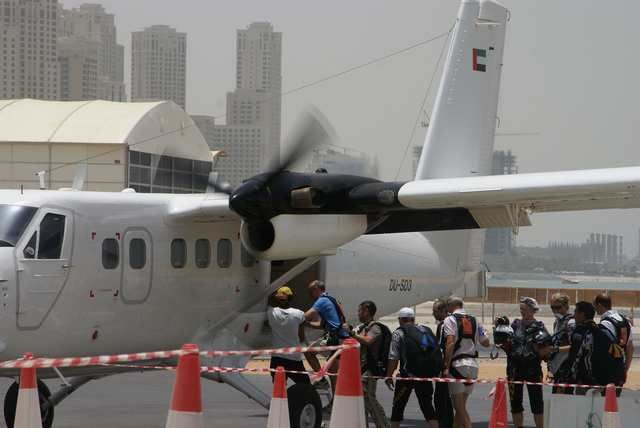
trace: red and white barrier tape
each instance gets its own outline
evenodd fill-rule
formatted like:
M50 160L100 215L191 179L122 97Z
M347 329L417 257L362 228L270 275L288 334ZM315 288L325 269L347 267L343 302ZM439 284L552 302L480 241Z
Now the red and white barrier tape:
M82 367L103 365L150 360L165 359L182 356L183 350L173 350L169 351L161 351L87 357L47 358L20 359L7 361L0 363L0 369L30 368L75 367ZM247 356L266 356L276 354L296 354L310 352L326 352L359 347L359 345L338 345L334 346L291 347L272 349L252 350L208 351L199 352L202 357Z
M498 379L459 379L453 378L431 377L424 378L418 377L403 377L399 376L391 377L362 375L361 379L372 379L381 380L392 379L395 381L410 381L429 382L452 383L477 384L493 384L497 383ZM208 366L201 366L201 372L231 373L267 374L276 372L276 369L265 367L258 367L248 368ZM508 384L536 385L569 388L583 388L588 389L605 388L605 385L597 385L542 382L516 381L505 380ZM149 370L167 370L172 371L176 370L176 366L157 366L114 364L108 366L134 369ZM337 373L333 373L325 372L321 373L310 371L283 370L288 374L303 374L311 376L320 376L324 375L333 376L337 376ZM618 388L633 391L637 390L637 384Z
M175 370L175 366L166 366L126 364L141 361L164 359L178 357L183 354L183 350L171 350L169 351L160 351L86 357L44 358L20 359L1 362L0 369L36 368L106 366L146 370ZM328 352L354 348L359 348L359 344L351 345L294 347L254 350L204 351L199 352L200 356L208 358L230 356L267 356L275 354L299 354L309 352ZM482 379L461 379L437 377L394 377L395 380L476 384L494 384L498 380ZM200 369L204 372L237 373L269 373L275 370L268 368L246 368L209 366L204 366ZM580 384L520 381L507 381L508 383L528 385L551 386L566 388L602 388L606 386ZM318 373L305 371L284 371L290 374L299 374L318 375ZM361 376L365 378L371 378L379 380L385 380L389 377L379 376ZM319 375L337 375L324 371Z
M359 348L359 344L357 345L346 345L324 346L295 347L291 347L275 349L251 350L229 351L204 351L200 353L201 356L206 357L235 356L267 356L275 354L297 354L309 352L328 352L354 348Z
M172 358L180 355L182 351L178 350L160 351L113 355L107 355L88 357L47 358L20 359L7 361L0 363L0 369L29 368L76 367L80 367L104 365L127 362Z

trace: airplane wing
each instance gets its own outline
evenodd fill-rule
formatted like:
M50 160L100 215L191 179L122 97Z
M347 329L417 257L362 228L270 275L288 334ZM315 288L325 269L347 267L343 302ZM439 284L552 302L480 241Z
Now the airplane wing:
M529 213L622 208L640 208L640 167L602 169L474 177L421 180L406 183L399 189L397 197L400 205L423 214L442 211L450 216L455 213L460 216L458 228L455 224L449 224L448 230L460 228L515 227L530 224L528 217Z

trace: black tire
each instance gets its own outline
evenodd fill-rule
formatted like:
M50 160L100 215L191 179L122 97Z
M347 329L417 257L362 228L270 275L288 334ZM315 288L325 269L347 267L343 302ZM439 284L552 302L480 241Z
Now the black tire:
M290 421L291 428L320 428L322 423L322 405L320 397L315 389L309 384L303 384L299 383L291 386L287 391Z
M13 428L15 419L19 387L18 383L14 382L7 391L4 402L4 415L6 424L8 428ZM40 405L42 409L43 402L44 404L51 395L50 391L46 384L40 380L37 381ZM54 416L54 407L50 406L43 415L41 410L43 428L51 428Z

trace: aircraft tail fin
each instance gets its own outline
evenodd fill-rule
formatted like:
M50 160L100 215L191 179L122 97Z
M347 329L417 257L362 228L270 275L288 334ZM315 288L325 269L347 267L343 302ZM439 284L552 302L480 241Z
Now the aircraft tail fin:
M508 10L494 0L462 0L445 63L430 123L416 173L416 180L484 175L489 175L491 171L503 54ZM427 237L439 255L441 262L447 264L455 272L478 270L484 239L483 231L427 232Z
M415 179L423 179L486 175L490 173L497 114L498 96L508 10L493 0L462 0L455 27L453 32L432 114Z

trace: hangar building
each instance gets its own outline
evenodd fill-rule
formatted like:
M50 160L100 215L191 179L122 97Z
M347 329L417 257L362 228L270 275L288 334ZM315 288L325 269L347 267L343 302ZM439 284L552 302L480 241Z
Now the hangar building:
M119 191L129 186L139 192L174 193L205 192L208 175L212 166L212 154L202 134L191 118L178 106L171 101L124 103L99 100L67 102L21 99L17 100L0 100L0 188L16 189L23 185L25 189L39 188L38 172L45 171L45 188L52 189L71 187L75 176L86 168L84 190L105 191Z

